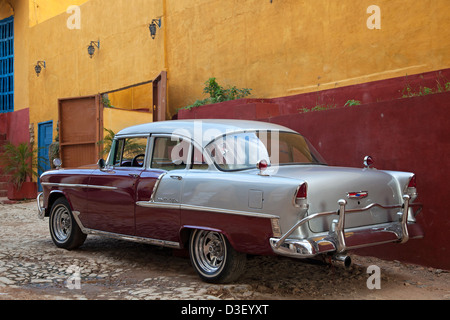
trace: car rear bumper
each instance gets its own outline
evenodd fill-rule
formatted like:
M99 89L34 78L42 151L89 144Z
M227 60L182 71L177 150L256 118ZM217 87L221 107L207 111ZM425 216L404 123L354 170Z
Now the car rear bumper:
M375 206L387 209L397 208L401 209L398 214L399 220L394 222L355 228L345 230L344 227L346 209L345 211L346 200L339 200L339 209L338 211L339 219L334 222L332 229L327 233L304 239L288 238L295 230L308 221L327 215L336 214L336 212L328 212L318 213L308 216L297 223L286 233L279 238L270 238L270 245L275 253L281 255L298 258L309 258L321 254L334 252L335 253L342 253L348 250L394 242L404 243L411 239L423 238L423 232L419 224L408 222L408 216L413 220L411 207L417 207L421 208L421 204L410 204L410 197L407 195L403 196L404 203L397 206L385 206L374 204L366 208L360 209L359 211L368 210ZM348 211L355 212L354 210Z

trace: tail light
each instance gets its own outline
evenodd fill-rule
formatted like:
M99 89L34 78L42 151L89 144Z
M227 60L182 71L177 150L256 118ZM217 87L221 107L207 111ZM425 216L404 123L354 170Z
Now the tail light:
M374 163L374 161L372 157L370 156L366 156L364 159L364 167L367 168L371 168L371 167Z
M307 184L306 182L302 184L297 188L296 196L296 200L302 200L307 198Z
M413 175L410 180L408 184L408 188L415 188L417 187L416 180L416 175Z
M265 171L269 166L268 162L265 160L261 160L257 162L256 167L260 170L259 175L266 176L268 175Z
M303 207L307 206L306 201L305 201L307 197L307 183L305 182L297 187L296 191L293 198L293 205L296 207Z

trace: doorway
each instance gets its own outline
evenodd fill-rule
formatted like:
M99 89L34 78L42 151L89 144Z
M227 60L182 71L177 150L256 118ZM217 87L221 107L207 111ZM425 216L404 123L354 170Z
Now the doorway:
M53 121L43 122L38 124L38 176L40 177L42 173L51 169L49 155L49 148L52 143L53 139ZM40 179L38 177L38 190L42 192L42 187L40 183Z

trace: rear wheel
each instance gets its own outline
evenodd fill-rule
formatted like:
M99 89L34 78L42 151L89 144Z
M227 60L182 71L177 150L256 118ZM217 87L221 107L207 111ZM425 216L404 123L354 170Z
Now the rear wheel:
M189 247L190 258L193 265L198 274L204 281L212 283L225 283L235 281L241 275L245 268L246 259L246 255L235 251L223 234L217 232L205 230L196 230L191 233Z
M60 248L71 250L80 247L84 242L86 238L86 234L83 233L74 219L68 201L64 198L59 198L54 203L51 210L49 222L50 234L55 245Z

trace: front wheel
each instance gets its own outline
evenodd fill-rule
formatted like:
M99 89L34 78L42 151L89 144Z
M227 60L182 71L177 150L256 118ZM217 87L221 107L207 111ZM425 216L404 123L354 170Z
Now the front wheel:
M51 210L49 224L51 237L54 243L57 247L69 250L75 249L82 245L86 238L86 234L83 233L74 219L68 201L64 198L59 198L54 203Z
M191 261L195 269L203 281L214 283L225 283L235 281L241 275L245 268L246 259L246 255L235 251L223 234L217 232L205 230L196 230L191 233L189 247L189 252Z

